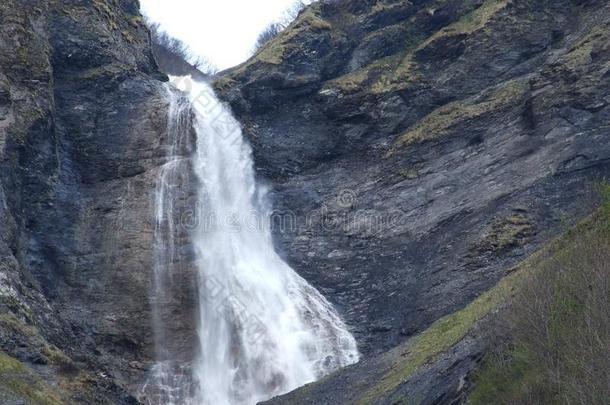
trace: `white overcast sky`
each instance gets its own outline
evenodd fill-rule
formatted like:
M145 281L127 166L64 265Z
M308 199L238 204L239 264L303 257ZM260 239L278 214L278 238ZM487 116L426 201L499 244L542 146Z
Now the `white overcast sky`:
M216 66L221 70L238 64L246 60L251 54L254 45L259 33L270 23L279 20L288 8L293 4L295 0L140 0L142 11L151 21L160 23L162 28L169 34L185 42L195 54L205 56Z

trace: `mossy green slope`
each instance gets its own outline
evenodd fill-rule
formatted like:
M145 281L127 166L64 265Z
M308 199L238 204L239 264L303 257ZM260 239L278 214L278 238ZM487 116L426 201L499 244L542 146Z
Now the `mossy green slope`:
M46 383L36 376L34 372L25 365L16 359L0 351L0 401L17 400L25 401L26 404L39 405L60 405L65 403L56 390L50 385Z
M465 100L453 102L438 108L422 119L413 127L409 129L398 137L388 155L394 154L398 149L411 143L440 137L449 132L451 128L469 120L475 119L493 112L501 112L503 108L520 104L529 87L527 78L520 78L503 84L496 88L488 90L481 95Z
M573 230L563 244L557 247L551 256L539 265L536 272L531 274L511 306L499 320L492 336L492 347L482 368L475 375L469 401L473 405L485 405L493 402L502 405L542 403L567 404L580 403L606 405L610 395L610 364L608 358L610 351L610 320L607 315L610 304L610 199L610 187L606 186L602 192L606 202L601 210L589 221Z
M461 310L440 319L423 332L407 341L400 349L399 359L383 377L359 399L359 405L372 405L392 394L397 388L415 374L420 367L432 362L441 354L447 351L458 343L475 328L479 322L504 306L519 289L523 282L531 274L568 250L579 240L599 230L601 226L606 226L610 221L610 205L573 228L557 239L551 242L541 250L517 266L494 287L484 293L471 303ZM409 398L402 398L409 403Z

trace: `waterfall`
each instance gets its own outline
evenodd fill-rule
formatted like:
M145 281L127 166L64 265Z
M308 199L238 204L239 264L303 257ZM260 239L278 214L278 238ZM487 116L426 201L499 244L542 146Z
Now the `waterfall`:
M192 391L179 386L184 381L171 375L171 367L164 367L162 360L157 366L156 384L166 385L164 403L185 403L201 405L252 405L311 382L336 369L356 362L359 356L355 341L329 302L283 261L274 250L270 225L271 212L265 190L256 184L250 147L243 139L240 126L227 107L220 103L209 86L184 77L172 79L173 84L187 94L194 114L193 124L196 135L196 150L192 159L192 168L198 184L195 226L190 229L198 273L199 311L198 320L199 354L192 364L192 378L197 388L194 394L186 394ZM172 218L170 196L159 196L173 191L164 189L162 173L156 201L158 217ZM183 114L182 108L172 108L171 114ZM156 277L162 284L162 271ZM172 165L171 172L181 165ZM170 122L175 122L177 117L170 117Z
M192 380L188 365L177 363L168 349L171 337L167 335L167 320L170 315L166 311L172 301L172 291L173 277L181 265L176 242L180 232L180 223L176 211L176 204L189 184L190 170L188 163L189 139L191 120L191 105L189 99L177 92L173 86L167 85L167 95L170 101L167 124L168 161L160 167L154 197L154 225L153 290L151 295L153 328L155 341L155 354L156 362L149 374L148 378L141 391L142 398L148 405L169 405L192 404Z

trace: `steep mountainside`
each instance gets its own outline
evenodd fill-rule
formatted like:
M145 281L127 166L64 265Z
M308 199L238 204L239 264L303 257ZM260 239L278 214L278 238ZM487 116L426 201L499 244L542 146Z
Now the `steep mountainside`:
M218 76L214 84L220 96L233 107L253 147L258 174L270 186L277 215L273 217L277 248L290 264L334 304L356 336L364 361L273 402L294 404L410 403L447 404L462 401L472 373L488 343L484 335L486 316L503 304L522 274L540 256L530 256L593 210L595 185L610 174L610 7L606 0L339 0L314 3L249 61ZM3 0L0 4L0 404L138 404L138 395L155 355L150 298L153 283L154 193L159 169L168 159L167 119L168 90L153 58L148 32L141 19L137 0ZM187 362L193 358L196 302L189 241L183 229L176 260L181 264L162 314L176 360ZM186 174L176 186L182 192L174 215L192 214L192 179ZM186 158L192 153L188 145L178 153Z
M135 403L134 395L153 352L149 298L151 289L152 193L158 168L165 160L167 89L152 57L148 35L136 0L10 0L0 3L0 403L125 403ZM180 304L180 308L193 308L193 302ZM193 300L183 288L185 300Z
M279 218L291 217L296 222L276 228L278 244L290 263L326 294L340 308L369 360L359 370L382 373L384 358L374 356L423 331L435 321L467 305L502 278L516 264L592 209L592 186L610 174L610 95L610 6L604 1L447 0L427 1L344 1L316 3L249 61L226 73L214 83L220 95L235 108L252 143L261 176L272 183ZM413 384L421 397L406 396L416 403L451 403L465 387L464 379L478 360L483 346L480 339L469 339L454 347ZM301 397L300 403L337 403L331 392L352 393L351 384L371 378L347 371ZM288 396L285 403L293 403L297 397Z
M270 404L412 404L455 404L462 403L491 404L547 404L568 403L574 396L555 396L554 384L561 384L558 393L565 395L573 387L578 393L576 400L591 404L606 404L607 355L597 356L596 348L607 351L610 337L607 331L607 319L596 325L596 333L577 334L578 343L556 348L554 354L560 353L562 361L573 355L589 361L574 367L566 361L561 371L571 370L560 377L560 381L545 382L545 371L539 364L556 362L556 358L549 358L547 351L538 352L542 359L522 353L508 361L505 357L499 364L517 364L505 374L497 374L498 363L494 363L496 344L512 349L513 342L507 328L507 318L523 319L528 330L542 331L551 329L550 337L556 332L570 339L570 331L592 319L584 317L584 306L570 313L575 319L566 316L565 308L577 302L586 302L589 295L602 291L607 309L608 275L607 271L610 215L610 203L606 201L606 208L586 219L513 268L508 276L465 307L433 323L429 328L393 349L341 371L314 384L308 385L282 397L269 401ZM558 301L556 317L551 319L537 318L534 324L530 312L536 313L542 309L544 294L549 294ZM569 294L576 290L557 283L556 273L563 266L579 274L575 277L562 279L580 288L577 298ZM592 379L599 379L602 385L589 385L585 393L577 390ZM593 279L597 281L595 287L587 286ZM592 267L596 263L603 269Z

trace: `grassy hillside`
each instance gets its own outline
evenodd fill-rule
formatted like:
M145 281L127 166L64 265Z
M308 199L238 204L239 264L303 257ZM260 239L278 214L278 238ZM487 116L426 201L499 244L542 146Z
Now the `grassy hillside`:
M399 388L424 366L431 363L460 342L484 320L494 327L490 334L494 350L486 356L482 369L476 374L469 402L477 405L500 404L557 404L562 403L605 404L610 395L607 383L610 379L610 262L610 186L602 186L604 203L601 209L513 269L508 276L463 309L440 319L425 331L411 339L402 346L397 360L384 376L362 395L359 404L375 404L390 398L396 404L412 403L413 398L402 397Z
M536 271L528 275L513 301L512 305L498 321L493 346L494 350L489 354L483 368L476 377L470 403L476 405L491 404L607 404L610 396L610 189L605 187L604 193L605 204L593 219L573 230L552 254L537 265Z
M35 405L59 405L64 403L55 389L44 382L22 363L16 359L7 355L0 350L0 403L25 403Z

